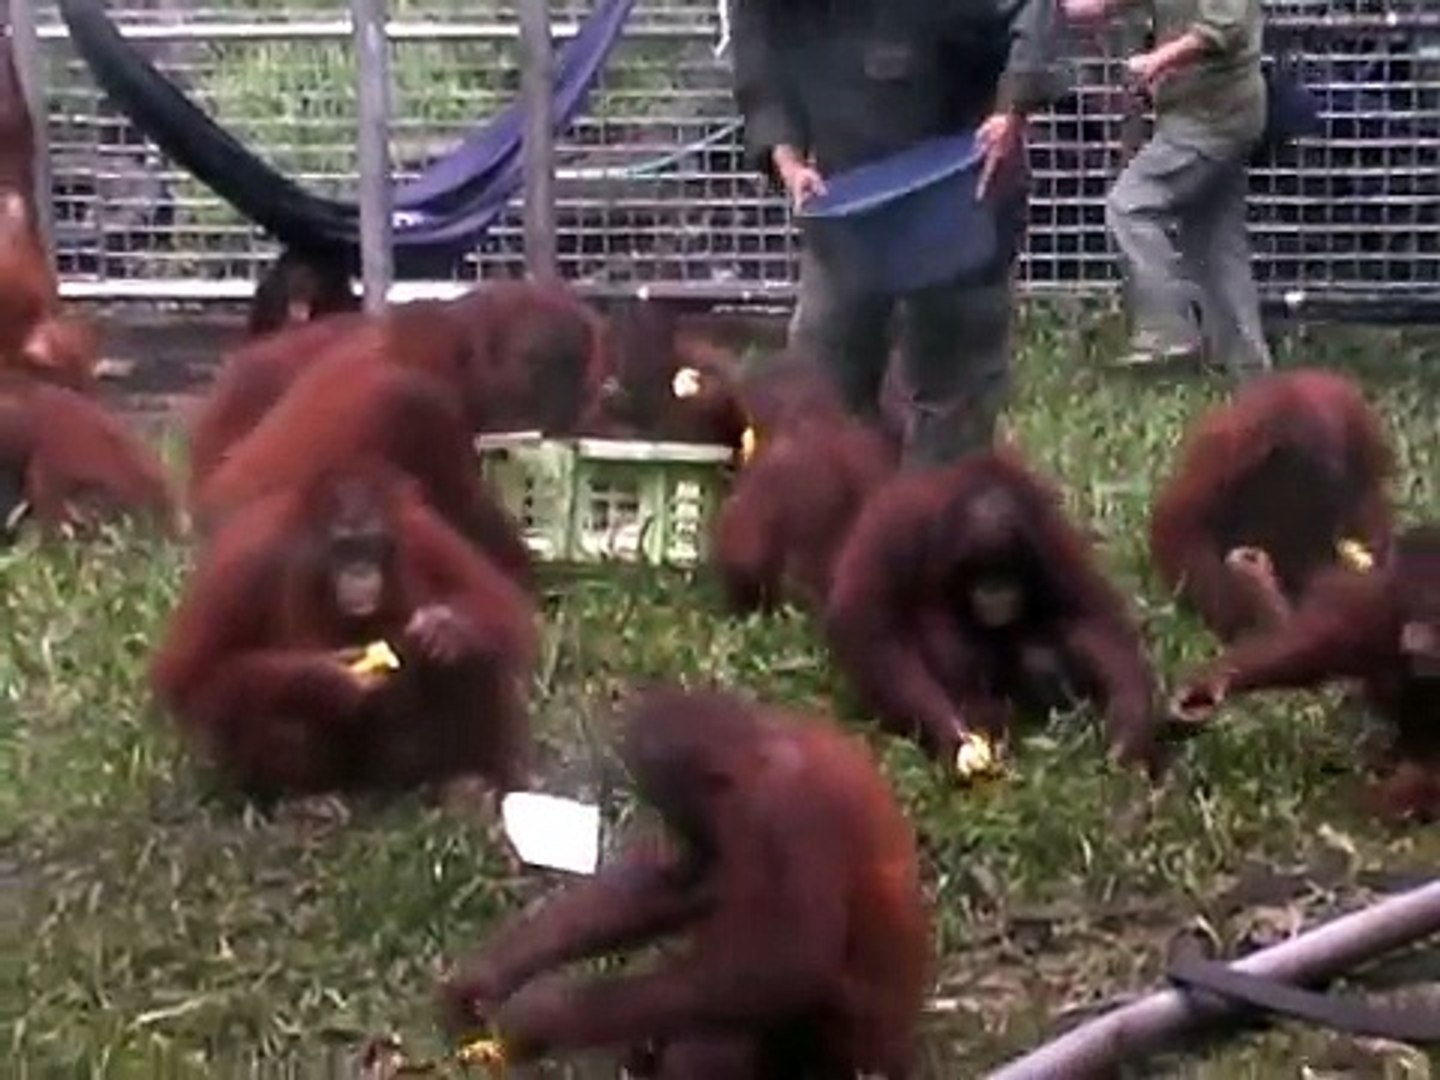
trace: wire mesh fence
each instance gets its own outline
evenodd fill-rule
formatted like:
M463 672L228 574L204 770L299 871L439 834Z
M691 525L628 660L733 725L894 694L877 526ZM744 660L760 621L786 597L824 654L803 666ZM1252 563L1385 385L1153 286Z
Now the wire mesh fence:
M640 0L585 112L559 139L558 228L562 273L584 287L625 290L641 284L673 284L721 298L789 293L796 270L796 239L784 201L742 162L718 0ZM1275 163L1253 171L1252 227L1260 280L1271 296L1433 298L1440 294L1440 13L1426 0L1282 0L1270 3L1270 51L1287 55L1321 104L1326 128ZM163 159L103 96L71 48L53 7L41 5L43 70L48 92L57 254L66 283L100 295L143 284L153 295L222 296L243 290L274 251L268 241L207 190ZM306 10L275 0L238 0L188 8L182 0L132 0L110 12L155 63L229 130L299 182L334 195L353 195L356 150L354 74L348 20L335 9ZM1035 123L1031 151L1035 190L1021 276L1034 289L1092 290L1109 287L1118 275L1103 220L1103 195L1120 167L1125 97L1119 90L1124 49L1118 36L1074 41L1075 92ZM393 156L399 176L407 176L518 95L518 45L511 6L491 0L398 0L392 3ZM521 213L515 204L455 270L457 280L522 273ZM572 34L585 4L555 5L557 39Z

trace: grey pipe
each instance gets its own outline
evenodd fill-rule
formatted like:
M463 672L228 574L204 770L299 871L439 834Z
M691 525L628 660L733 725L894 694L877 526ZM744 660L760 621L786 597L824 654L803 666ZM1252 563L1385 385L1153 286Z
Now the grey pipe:
M1128 1062L1160 1050L1189 1028L1233 1014L1233 1006L1168 988L1085 1023L1070 1032L989 1074L988 1080L1049 1080L1084 1077L1107 1071L1122 1059ZM1301 984L1330 979L1364 962L1440 932L1440 883L1440 879L1336 919L1282 943L1248 955L1233 965L1239 971L1280 981Z

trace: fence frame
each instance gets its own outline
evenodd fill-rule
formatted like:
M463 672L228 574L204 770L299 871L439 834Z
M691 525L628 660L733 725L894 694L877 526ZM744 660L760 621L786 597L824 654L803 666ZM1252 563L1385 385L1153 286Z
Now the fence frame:
M121 28L126 37L157 42L342 40L358 33L356 17L347 19L255 20L206 19L164 24L125 23ZM1440 290L1424 286L1418 292L1350 290L1350 282L1326 280L1317 283L1323 295L1296 289L1292 295L1267 297L1267 308L1295 314L1331 311L1392 319L1440 319ZM62 294L78 299L126 302L243 302L253 293L253 278L61 280ZM657 280L646 283L579 283L581 290L598 297L639 294L685 300L704 305L786 306L793 300L794 278L789 279L710 282ZM540 172L526 153L525 262L531 276L553 273L557 225L553 143L546 154L552 167ZM1330 12L1306 16L1270 15L1266 24L1275 37L1346 30L1354 34L1393 32L1398 29L1419 33L1440 31L1440 11L1357 15ZM527 26L523 8L520 23L494 19L455 21L416 19L384 20L382 42L513 40ZM36 24L33 0L10 0L16 15L16 57L31 79L42 67L41 45L68 37L62 24ZM454 280L390 282L376 293L398 299L453 295L470 287L470 282ZM695 39L696 26L639 17L625 32L630 39ZM1023 288L1034 295L1116 291L1119 281L1026 281ZM535 45L522 48L522 96L535 93L540 82L533 69ZM373 61L357 39L357 67L362 87L373 79ZM547 18L552 38L573 35L579 22L574 18ZM376 168L363 162L358 172L363 204ZM534 0L528 19L532 29L539 25L536 11L547 8L546 0ZM48 155L40 153L45 176L39 190L51 191ZM361 146L373 140L361 123ZM50 200L42 200L47 224L51 214ZM21 23L28 17L31 31L22 33ZM1133 117L1125 117L1125 129L1133 129ZM357 6L370 0L351 0Z

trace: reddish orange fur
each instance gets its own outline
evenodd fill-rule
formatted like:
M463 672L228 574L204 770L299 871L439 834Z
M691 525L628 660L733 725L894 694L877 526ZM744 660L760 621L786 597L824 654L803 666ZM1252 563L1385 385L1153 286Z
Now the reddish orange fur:
M358 363L375 358L423 370L444 380L462 405L465 422L473 432L540 429L559 434L570 431L598 381L600 349L598 321L578 299L565 288L515 281L487 285L454 301L426 301L394 306L377 319L354 313L282 328L227 355L217 380L190 424L192 499L231 446L259 424L308 368L343 355Z
M34 182L35 124L26 103L14 56L13 35L6 32L9 27L0 27L0 192L18 192L32 217L34 212Z
M15 63L12 37L0 28L0 371L24 368L22 355L27 337L42 318L59 310L58 288L41 245L34 190L35 124L27 106Z
M868 498L889 478L896 464L893 448L880 433L847 416L817 371L781 364L749 380L741 391L757 434L754 457L741 467L715 519L713 557L729 606L737 612L771 608L787 598L816 613L824 608L840 548Z
M490 1018L516 1061L597 1047L638 1047L648 1074L670 1079L881 1076L894 1080L913 1075L918 1022L931 971L930 916L922 891L914 832L864 745L823 721L751 704L732 695L661 689L644 694L628 708L622 754L644 800L656 809L675 837L676 853L638 843L595 877L566 888L538 909L503 926L445 989L455 1025L468 1027ZM684 934L688 942L680 954L640 972L589 979L542 977L563 964Z
M230 352L222 361L216 379L188 424L188 455L189 499L194 500L200 488L220 464L227 449L251 431L281 398L304 369L331 351L331 347L343 338L352 338L364 322L364 316L353 314L287 326Z
M20 373L79 390L91 390L99 351L98 333L88 318L63 311L56 281L41 244L32 210L21 193L0 189L0 373Z
M59 305L58 288L39 243L31 211L22 195L17 192L0 190L0 366L11 368L19 365L21 348L34 326L46 315L57 310Z
M604 343L606 381L580 425L585 433L604 437L643 439L720 445L738 449L748 420L740 400L738 359L729 349L700 337L681 333L674 309L662 303L638 300L617 307L606 325ZM674 392L675 375L688 366L699 375L699 391L691 397L677 397Z
M1400 761L1389 774L1377 781L1367 794L1365 801L1372 813L1380 819L1396 824L1417 823L1432 823L1440 819L1440 764L1430 762Z
M1191 429L1174 473L1155 500L1149 535L1151 556L1162 579L1193 607L1219 637L1228 640L1262 622L1246 588L1224 566L1225 555L1234 547L1257 546L1269 553L1289 601L1298 601L1315 573L1336 563L1335 544L1344 537L1360 540L1381 558L1390 541L1392 522L1385 488L1393 465L1380 423L1354 382L1334 372L1307 369L1276 374L1250 383L1232 401L1202 416ZM1267 478L1261 468L1279 469Z
M149 669L156 698L239 785L253 795L279 795L351 787L404 786L476 771L503 789L523 782L529 753L524 700L536 647L535 612L512 580L434 515L409 479L381 463L362 457L244 507L208 544ZM384 607L362 628L338 620L328 596L324 555L337 490L358 483L377 507L396 547ZM406 627L417 609L441 604L459 615L464 654L443 664L418 653ZM335 650L385 639L401 655L402 665L379 689L363 690L335 657Z
M790 354L782 354L767 360L740 380L738 390L742 406L752 426L762 435L775 432L798 421L845 417L845 410L833 385L817 365L808 359Z
M282 399L229 452L199 488L193 509L198 527L211 530L252 501L289 488L306 485L344 463L367 456L383 459L417 480L432 507L455 528L470 538L504 569L526 583L531 580L531 559L515 523L484 489L460 410L444 383L423 372L393 364L380 357L362 357L339 351L308 365Z
M868 709L895 732L915 735L934 756L949 763L967 730L1004 736L1012 702L1038 692L1030 664L1036 657L1057 663L1082 696L1097 698L1104 709L1113 753L1157 771L1161 765L1152 674L1129 604L1105 578L1085 537L1065 518L1058 492L1008 451L975 453L944 469L899 475L871 497L852 527L836 564L824 623L837 659ZM1001 631L979 626L969 611L976 579L972 561L1002 557L1010 564L1003 574L1021 589L1033 610ZM971 514L980 499L1006 499L1005 549L998 550L976 533Z
M1371 806L1389 818L1440 821L1440 667L1428 674L1417 671L1400 647L1403 625L1412 620L1427 622L1440 634L1440 526L1415 527L1398 537L1391 558L1369 574L1336 569L1320 573L1290 620L1267 632L1249 635L1228 648L1198 676L1182 681L1180 697L1189 697L1200 688L1222 681L1229 699L1260 690L1308 688L1336 681L1359 683L1372 707L1393 728L1394 745L1387 755L1395 769L1372 793Z
M105 517L135 515L170 533L177 527L176 509L164 469L158 459L115 417L93 399L64 387L11 376L0 381L0 468L42 527L86 530L95 524L93 513Z
M87 317L57 311L42 318L34 325L22 345L19 355L19 370L43 380L84 392L92 392L95 388L100 349L100 335L94 323Z
M589 399L597 391L601 377L603 322L569 287L558 283L506 281L489 283L451 302L451 308L465 338L464 382L472 430L495 432L535 429L558 434L572 434ZM401 351L414 348L416 333L397 327L395 348Z
M57 282L42 245L34 188L35 126L24 99L14 61L12 37L0 31L0 371L20 371L80 390L89 388L99 351L94 329L86 319L62 313Z

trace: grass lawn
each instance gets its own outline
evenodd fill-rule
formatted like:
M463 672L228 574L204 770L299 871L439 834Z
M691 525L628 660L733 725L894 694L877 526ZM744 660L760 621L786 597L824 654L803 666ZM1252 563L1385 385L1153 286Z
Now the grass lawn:
M513 870L475 817L407 800L387 806L352 804L342 820L265 819L216 790L150 710L142 679L144 660L183 581L186 553L120 539L88 549L20 546L0 556L0 933L11 976L0 982L8 1076L325 1076L365 1036L393 1030L416 1055L438 1049L429 996L438 965L481 939L496 914L551 883ZM1169 787L1152 802L1138 780L1105 767L1093 725L1060 719L1023 746L1014 779L970 795L948 786L908 744L870 734L921 835L938 910L943 973L927 1047L926 1076L972 1077L1053 1031L1057 1014L1151 987L1166 939L1200 916L1231 950L1362 902L1392 874L1429 874L1440 861L1440 829L1384 833L1355 813L1353 765L1365 718L1331 694L1258 698L1233 709L1222 729L1193 745ZM730 621L717 616L705 582L655 575L556 584L546 623L546 661L534 687L534 717L552 757L551 789L593 797L599 772L587 736L630 679L662 675L729 684L778 702L854 714L805 619ZM1167 677L1209 655L1214 644L1172 606L1147 572L1142 545L1148 496L1186 421L1223 390L1199 379L1170 384L1102 373L1094 361L1116 341L1098 316L1034 307L1028 319L1011 426L1034 459L1064 480L1074 512L1099 530L1108 564L1138 596L1158 664ZM1342 366L1360 374L1387 419L1404 467L1396 494L1406 521L1440 513L1440 339L1315 327L1285 344L1282 358ZM1162 1065L1167 1074L1200 1077L1297 1076L1302 1062L1372 1076L1428 1075L1402 1053L1288 1028L1198 1049ZM600 792L617 814L622 795Z

